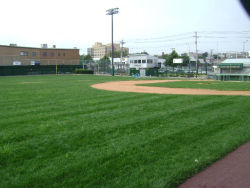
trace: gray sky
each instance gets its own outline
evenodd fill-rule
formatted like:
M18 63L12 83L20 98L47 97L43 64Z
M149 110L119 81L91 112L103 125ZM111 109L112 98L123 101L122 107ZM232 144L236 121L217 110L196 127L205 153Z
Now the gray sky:
M171 52L170 48L175 48L179 53L190 50L195 51L194 38L194 32L198 31L198 48L200 52L213 50L215 52L238 51L242 51L244 41L249 40L245 45L246 51L250 51L250 19L241 6L238 0L21 0L2 0L0 15L1 19L0 40L0 45L8 45L11 43L16 43L20 46L25 46L40 47L40 44L46 43L50 46L56 44L58 48L70 48L77 47L81 49L81 53L86 53L86 48L91 47L94 42L110 43L111 39L111 17L106 15L106 9L119 7L120 11L118 15L114 15L114 40L119 41L123 39L126 43L125 46L129 47L131 52L140 52L145 50L152 54L161 54L161 52Z

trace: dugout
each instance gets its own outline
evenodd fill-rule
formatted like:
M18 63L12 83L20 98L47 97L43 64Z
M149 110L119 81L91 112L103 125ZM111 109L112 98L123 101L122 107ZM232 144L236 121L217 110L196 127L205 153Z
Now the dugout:
M158 68L140 68L138 69L134 68L130 68L130 76L137 75L139 75L143 77L146 76L156 76L160 75L158 73Z
M223 63L218 64L218 68L220 69L220 74L216 74L216 78L217 80L228 81L250 81L250 59L227 59L222 62Z

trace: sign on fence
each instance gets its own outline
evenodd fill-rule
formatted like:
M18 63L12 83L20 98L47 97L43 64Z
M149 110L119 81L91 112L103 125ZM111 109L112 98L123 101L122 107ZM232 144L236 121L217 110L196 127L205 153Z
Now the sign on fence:
M173 63L179 64L183 63L183 59L179 58L175 58L174 60L173 58Z

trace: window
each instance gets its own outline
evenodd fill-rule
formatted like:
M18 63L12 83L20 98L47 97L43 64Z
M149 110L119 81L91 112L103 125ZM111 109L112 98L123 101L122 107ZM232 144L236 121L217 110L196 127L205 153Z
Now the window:
M138 63L141 63L141 60L138 60Z
M22 51L20 52L20 56L28 56L28 52Z
M153 60L152 59L148 59L147 62L147 63L152 64L153 62Z
M65 52L64 54L63 52L63 56L66 56Z
M142 63L146 63L146 60L142 60Z
M32 56L36 56L36 52L32 52Z
M60 56L61 55L59 51L58 56Z
M43 52L43 56L47 56L47 52Z
M137 63L137 60L134 60L134 63Z
M54 52L51 52L50 55L52 58L54 56Z
M133 63L133 60L130 60L130 63Z

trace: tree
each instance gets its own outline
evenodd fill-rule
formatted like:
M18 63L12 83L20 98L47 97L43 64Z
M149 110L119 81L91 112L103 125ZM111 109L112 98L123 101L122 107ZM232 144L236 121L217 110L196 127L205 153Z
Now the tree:
M105 56L100 59L99 62L101 64L110 64L111 63L109 57L105 55Z
M91 54L90 56L89 54L85 56L83 55L80 56L80 63L81 65L86 64L93 62L93 60L91 56Z
M87 54L89 55L84 56L83 59L83 60L88 61L93 60L91 55Z
M202 55L203 59L206 59L208 56L208 52L204 52Z
M110 72L110 62L111 64L109 57L105 55L105 56L100 59L97 63L100 64L98 66L100 71L103 72Z
M114 56L112 57L116 58L120 58L121 52L122 51L114 51ZM122 54L123 58L124 57L128 56L128 52L127 51L123 51ZM109 55L109 57L111 57L111 53L113 52L110 52Z
M144 54L149 55L148 52L144 51L139 54Z
M185 66L189 64L189 60L190 60L189 56L185 53L180 56L183 60L183 65Z
M174 50L170 53L172 54L167 55L166 58L165 65L174 66L176 65L174 64L173 63L173 59L175 58L179 58L179 57L178 53Z
M84 64L83 63L83 61L84 55L80 55L80 65Z
M213 56L214 59L221 59L220 56L219 56L215 54Z

